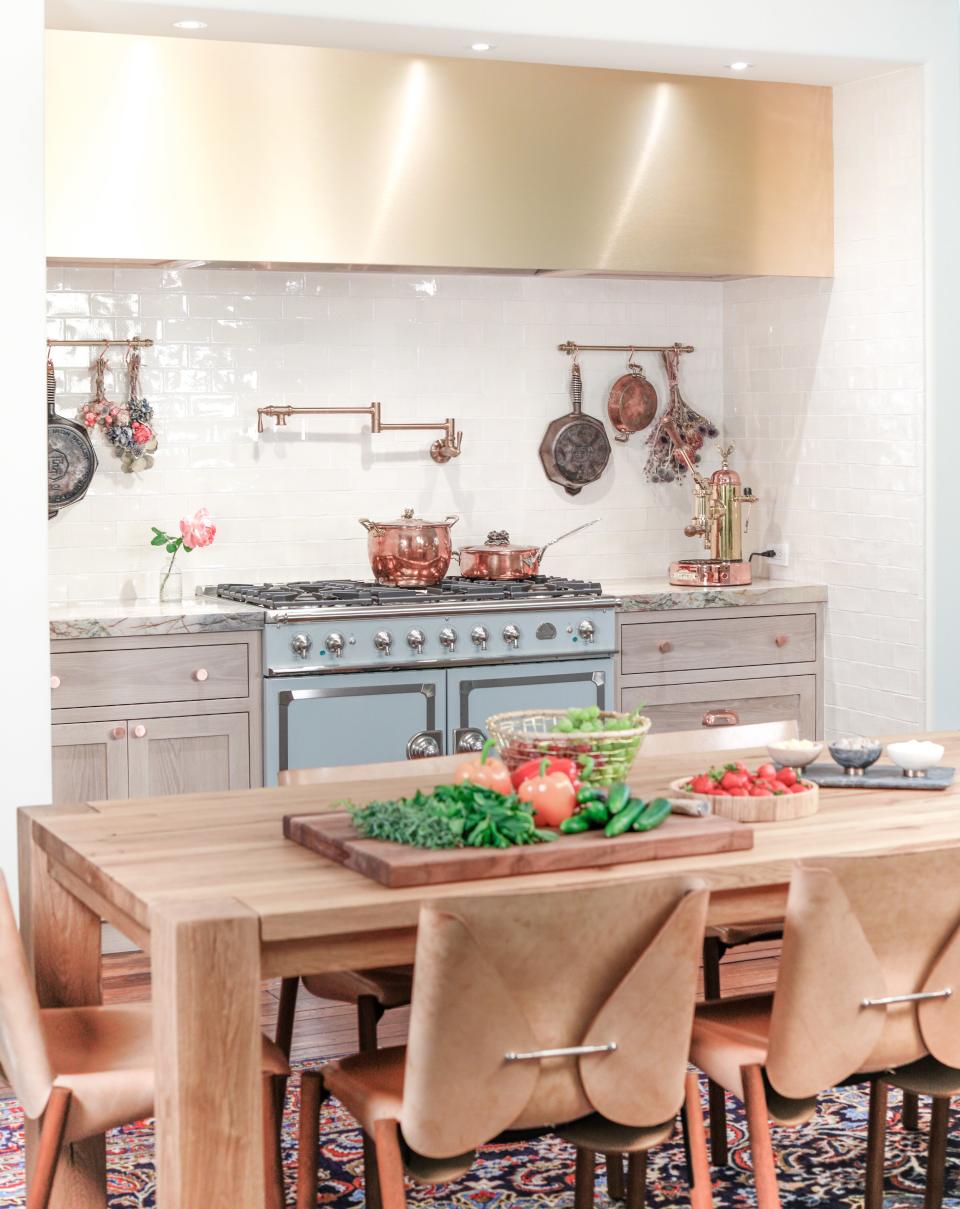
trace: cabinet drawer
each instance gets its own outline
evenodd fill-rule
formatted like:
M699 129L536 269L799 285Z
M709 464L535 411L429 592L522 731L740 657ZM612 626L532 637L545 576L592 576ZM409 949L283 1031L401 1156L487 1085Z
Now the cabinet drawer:
M664 673L716 668L813 662L817 657L817 618L815 613L792 615L636 623L624 623L621 628L621 672L625 675L655 672Z
M248 647L244 644L219 645L154 648L131 648L53 653L51 663L53 708L133 705L175 701L192 702L248 696Z
M720 711L735 714L738 724L751 724L796 719L803 737L817 737L816 693L816 676L806 676L765 677L749 680L704 682L662 686L621 686L621 709L630 710L643 706L653 725L652 730L671 732L697 729L703 726L706 715Z

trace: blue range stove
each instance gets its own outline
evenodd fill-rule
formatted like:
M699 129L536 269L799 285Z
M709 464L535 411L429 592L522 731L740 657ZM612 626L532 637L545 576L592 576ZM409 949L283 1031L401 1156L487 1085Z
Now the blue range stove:
M428 589L401 589L354 581L303 582L279 585L222 584L208 591L226 599L259 605L265 609L264 652L265 785L275 785L280 769L411 759L480 749L487 716L509 710L597 705L611 709L613 698L616 599L603 594L600 584L539 576L517 581L487 581L451 577Z

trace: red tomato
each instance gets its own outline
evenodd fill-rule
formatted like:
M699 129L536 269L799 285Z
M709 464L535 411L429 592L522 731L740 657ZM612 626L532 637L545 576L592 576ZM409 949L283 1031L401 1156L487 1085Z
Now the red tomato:
M760 797L773 796L773 791L766 787L755 787L750 790L750 796Z
M738 787L727 790L727 796L749 796L748 790L744 787Z
M709 793L714 789L715 783L711 777L707 774L703 774L693 778L690 784L691 790L696 793Z
M795 785L798 778L795 770L790 767L783 767L776 774L777 779L784 785L788 787Z
M771 780L775 779L777 775L777 771L776 766L772 763L768 762L759 766L755 774L757 778L765 780Z
M747 785L749 777L745 773L738 771L727 771L722 778L720 784L723 789L727 791L737 788L743 788Z

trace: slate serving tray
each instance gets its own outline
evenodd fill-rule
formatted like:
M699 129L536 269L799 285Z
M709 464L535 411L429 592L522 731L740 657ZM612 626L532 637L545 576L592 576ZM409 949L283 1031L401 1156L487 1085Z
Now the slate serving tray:
M939 766L929 769L925 777L907 777L895 766L887 764L870 766L862 775L852 776L846 774L838 765L830 763L814 763L803 769L803 777L825 788L858 789L943 790L954 781L955 771L953 767Z

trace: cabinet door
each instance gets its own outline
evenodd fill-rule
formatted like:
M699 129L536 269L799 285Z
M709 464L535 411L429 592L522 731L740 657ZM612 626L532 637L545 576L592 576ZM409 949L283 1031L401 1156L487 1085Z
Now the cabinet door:
M123 723L105 721L84 723L56 724L52 727L52 766L53 800L56 804L124 798L128 796L128 749L127 726Z
M131 797L203 792L248 788L250 784L249 717L246 713L133 719L129 723L129 793Z
M666 686L630 685L629 681L621 681L620 694L622 710L632 710L642 706L658 731L686 731L710 724L707 717L710 713L734 714L738 723L749 724L796 719L803 737L817 737L816 676L806 675L790 677L771 677L740 680L675 684Z

